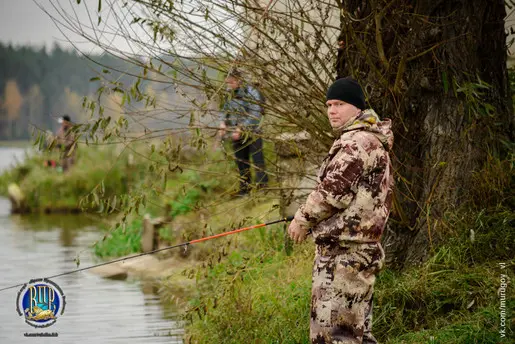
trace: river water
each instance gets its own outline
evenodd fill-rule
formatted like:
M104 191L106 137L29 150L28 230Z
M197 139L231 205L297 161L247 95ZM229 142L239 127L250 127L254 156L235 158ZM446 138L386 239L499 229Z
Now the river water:
M10 289L0 292L0 344L10 343L181 343L182 332L172 309L163 305L153 286L134 280L119 281L104 279L85 271L51 279L59 285L66 298L65 311L51 327L39 329L29 326L16 310L17 293L21 288ZM54 275L76 269L74 258L80 253L81 268L94 264L88 246L101 237L101 233L95 226L95 220L90 217L73 215L10 215L10 200L0 197L0 288L27 282L32 279ZM0 148L0 172L13 163L16 157L23 158L24 153L23 149L13 148ZM25 337L24 333L58 333L58 337Z

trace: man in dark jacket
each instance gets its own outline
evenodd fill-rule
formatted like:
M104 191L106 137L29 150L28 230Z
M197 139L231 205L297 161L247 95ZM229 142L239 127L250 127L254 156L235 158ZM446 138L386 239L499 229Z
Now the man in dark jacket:
M341 34L338 38L337 61L336 59L335 67L337 75L336 79L339 79L344 77L345 62L344 51L345 47L345 43L343 34Z
M248 194L250 190L251 177L250 166L250 158L252 157L256 172L256 180L257 188L261 188L266 186L268 182L268 177L265 171L265 164L263 152L263 142L260 136L260 126L263 115L263 98L260 92L256 88L242 82L242 76L240 72L236 70L229 74L225 80L229 93L228 99L224 102L220 116L220 132L222 136L228 128L232 132L231 135L236 162L240 176L240 187L238 195L242 196Z
M389 215L392 201L393 173L389 155L393 142L390 119L381 122L373 110L365 110L365 102L362 89L354 79L342 78L333 83L328 90L326 99L327 111L330 123L339 136L332 146L319 171L317 185L306 201L297 211L288 229L289 236L297 242L303 242L310 227L316 244L312 283L310 337L313 344L336 343L349 344L378 343L371 333L373 291L376 275L384 266L384 253L380 240Z

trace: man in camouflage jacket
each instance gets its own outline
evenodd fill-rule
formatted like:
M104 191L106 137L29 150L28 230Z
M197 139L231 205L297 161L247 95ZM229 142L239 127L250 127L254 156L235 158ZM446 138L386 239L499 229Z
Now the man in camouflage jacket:
M76 135L72 132L73 124L69 115L65 115L60 117L58 121L61 124L58 130L56 135L57 139L57 146L61 151L61 166L64 172L68 171L74 164L76 159L77 146L75 145L76 141Z
M361 88L355 80L343 77L332 84L327 93L327 113L332 126L340 136L333 144L319 171L317 184L314 190L307 198L306 203L299 207L288 229L290 237L298 243L305 239L310 227L316 244L316 251L312 279L312 288L310 334L312 344L336 343L341 344L378 343L371 333L373 291L376 275L384 266L384 252L380 240L389 215L392 201L393 173L388 152L393 144L390 119L380 121L373 110L365 110L364 96Z

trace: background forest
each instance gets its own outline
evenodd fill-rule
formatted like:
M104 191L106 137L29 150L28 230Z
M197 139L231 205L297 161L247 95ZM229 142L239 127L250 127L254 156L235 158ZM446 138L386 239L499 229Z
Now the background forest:
M0 42L0 140L29 140L34 129L44 131L54 131L58 128L57 118L67 113L76 124L88 121L89 115L85 97L98 98L99 75L108 73L112 82L121 85L131 85L138 79L134 72L139 69L133 62L124 60L108 53L87 55L79 53L69 48L65 49L56 44L51 48L7 45ZM161 102L173 101L177 103L173 86L141 79L140 89L147 94L159 97ZM124 112L122 105L122 95L115 93L103 95L102 102L104 114L116 121ZM158 115L139 122L147 128L152 128L160 125L162 120L170 116L164 115L161 119ZM134 103L129 109L136 112L145 108L145 104ZM172 127L185 122L176 117Z

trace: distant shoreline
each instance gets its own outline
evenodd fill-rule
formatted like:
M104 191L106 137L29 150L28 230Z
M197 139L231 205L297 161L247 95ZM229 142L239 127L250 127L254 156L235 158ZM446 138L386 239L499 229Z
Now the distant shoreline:
M31 147L33 143L31 141L21 140L15 140L11 141L7 140L0 140L0 148L27 148Z

